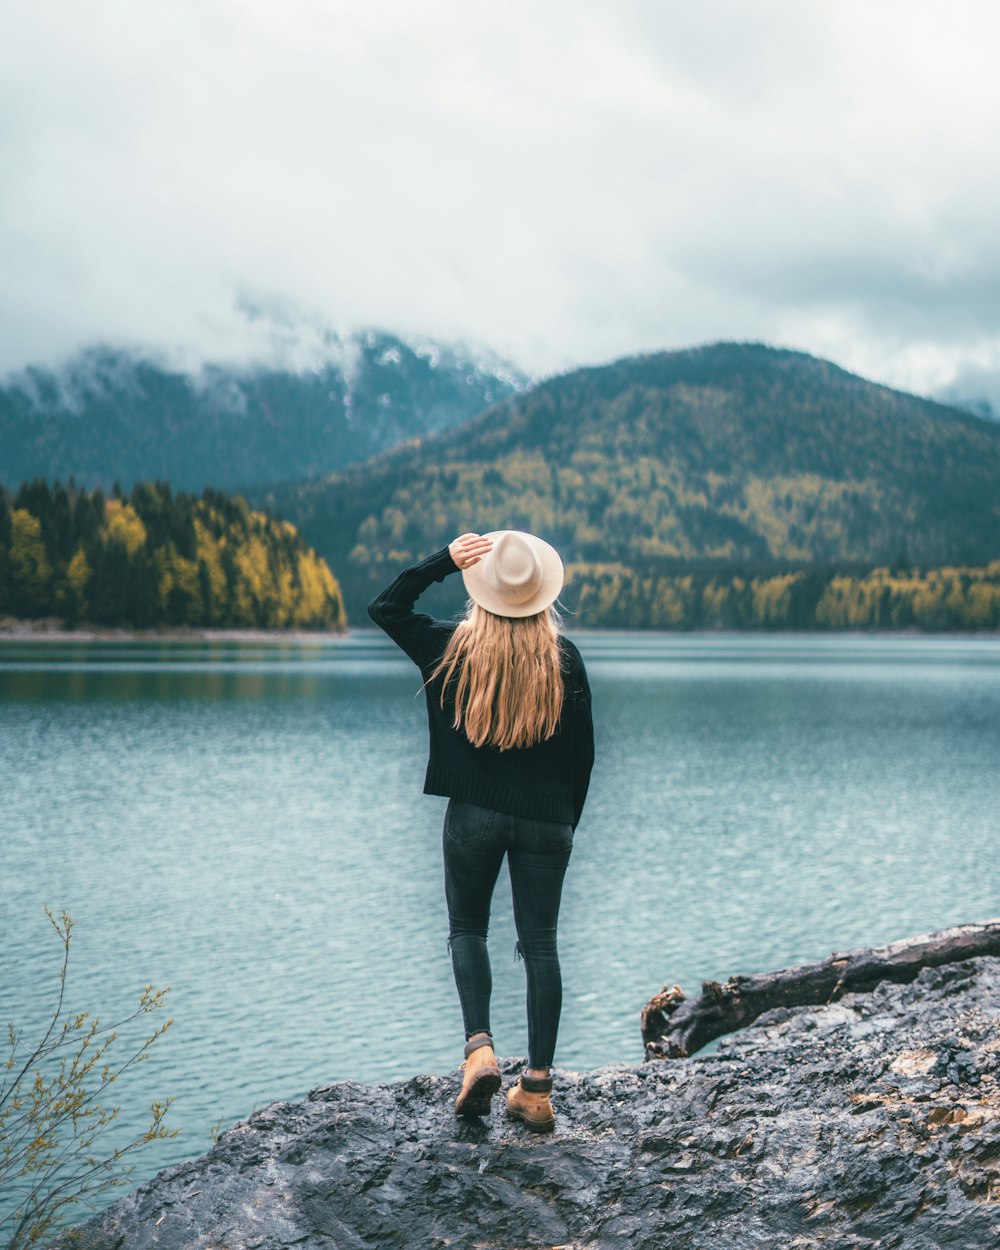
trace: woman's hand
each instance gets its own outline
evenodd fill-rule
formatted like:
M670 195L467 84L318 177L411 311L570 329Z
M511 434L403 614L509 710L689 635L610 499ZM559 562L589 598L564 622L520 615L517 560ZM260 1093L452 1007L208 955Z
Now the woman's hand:
M461 570L469 567L477 562L492 550L492 540L474 533L466 533L457 538L449 544L449 552L456 566Z

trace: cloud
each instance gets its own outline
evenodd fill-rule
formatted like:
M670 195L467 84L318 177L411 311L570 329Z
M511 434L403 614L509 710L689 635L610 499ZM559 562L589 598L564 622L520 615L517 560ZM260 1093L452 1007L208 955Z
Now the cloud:
M1000 86L990 57L1000 35L1000 12L987 0L881 0L634 2L627 0L550 0L545 4L314 0L175 0L168 6L11 0L0 20L0 371L54 358L99 340L217 359L259 358L275 348L246 308L275 305L338 331L375 324L407 334L486 342L536 372L715 338L755 338L807 349L911 390L932 389L968 369L1000 365L1000 264L995 233L1000 187L993 151L1000 115Z

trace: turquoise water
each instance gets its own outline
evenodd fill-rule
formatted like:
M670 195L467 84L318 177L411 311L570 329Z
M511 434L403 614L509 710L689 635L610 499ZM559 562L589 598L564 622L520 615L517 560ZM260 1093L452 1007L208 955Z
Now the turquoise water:
M212 1126L337 1078L376 1080L454 1069L461 1058L461 1022L447 954L439 839L445 800L421 795L427 728L416 670L379 634L360 632L342 640L311 643L0 643L0 935L3 941L0 1020L37 1028L56 992L59 948L42 909L69 910L76 923L66 1004L111 1019L128 1011L145 984L168 985L173 1026L150 1061L116 1086L123 1132L142 1123L142 1107L155 1095L175 1098L171 1119L182 1135L142 1156L135 1179L208 1148ZM598 759L566 886L560 936L566 992L557 1063L575 1069L642 1057L638 1011L666 981L696 992L702 980L779 967L1000 913L1000 859L996 854L1000 777L1000 639L966 638L578 634L594 691ZM495 976L494 1029L503 1054L525 1053L523 965L515 961L509 892L502 877L491 936Z

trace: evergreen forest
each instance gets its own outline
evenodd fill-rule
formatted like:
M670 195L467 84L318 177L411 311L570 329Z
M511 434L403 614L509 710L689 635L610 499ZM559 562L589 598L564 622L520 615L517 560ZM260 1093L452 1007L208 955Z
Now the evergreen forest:
M244 499L206 488L200 497L177 491L164 482L138 482L126 496L116 485L108 495L38 479L21 485L12 496L0 486L0 616L30 619L56 617L73 626L88 622L107 626L340 629L346 624L341 589L323 560L303 542L293 526L252 510Z
M247 500L207 487L199 497L151 480L107 493L37 478L0 493L0 616L137 627L344 628L347 621L367 626L366 603L398 573L463 532L520 527L541 534L561 551L569 575L561 600L571 628L1000 630L1000 424L868 382L814 357L755 344L717 344L574 371L513 394L458 427L423 433L330 477L263 486ZM443 616L461 607L461 578L429 591L422 608Z

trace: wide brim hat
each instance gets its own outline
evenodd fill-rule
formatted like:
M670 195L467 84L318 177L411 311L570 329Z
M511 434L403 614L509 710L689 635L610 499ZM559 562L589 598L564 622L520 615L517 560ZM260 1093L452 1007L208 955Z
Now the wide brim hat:
M473 601L495 615L518 618L534 615L548 608L558 597L564 582L564 570L561 558L549 543L532 534L514 530L499 530L482 536L492 541L492 550L474 564L462 570L466 590Z

